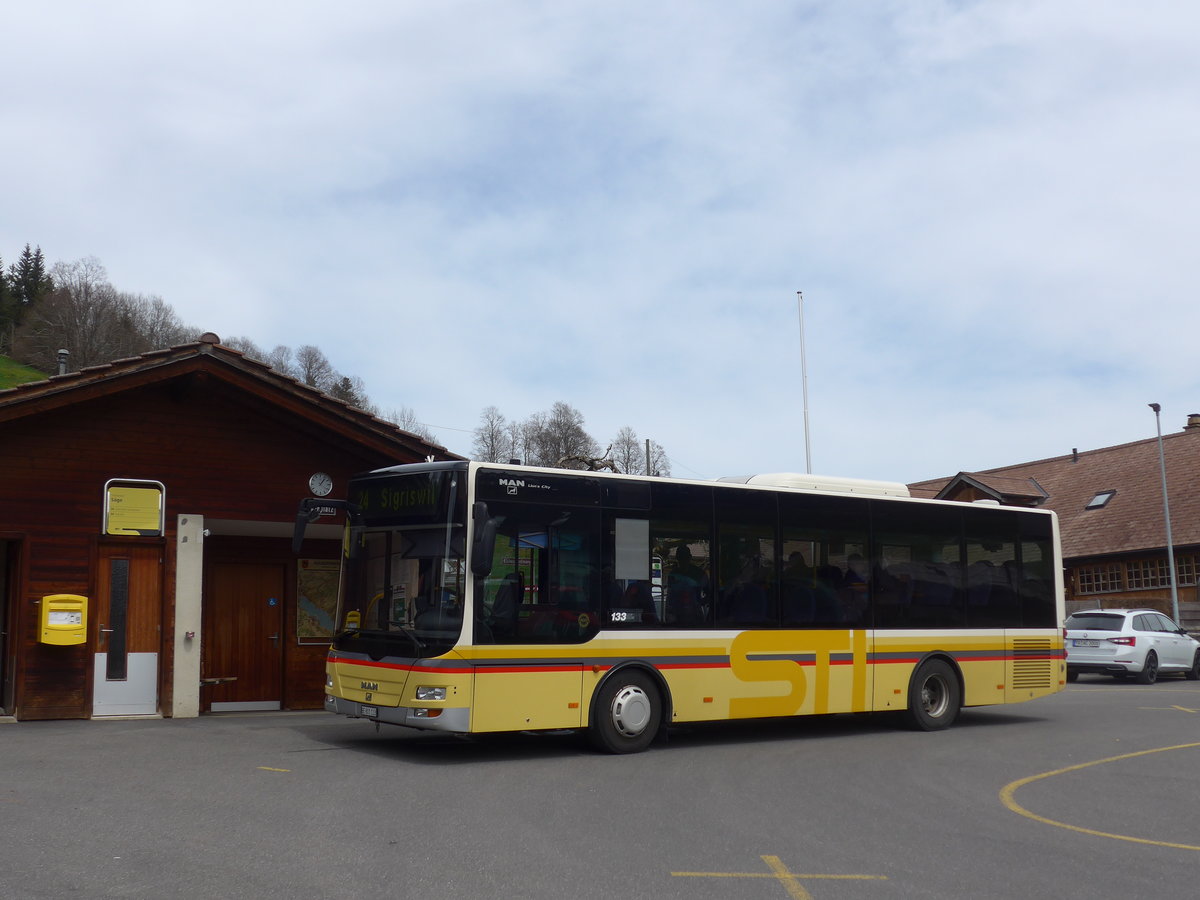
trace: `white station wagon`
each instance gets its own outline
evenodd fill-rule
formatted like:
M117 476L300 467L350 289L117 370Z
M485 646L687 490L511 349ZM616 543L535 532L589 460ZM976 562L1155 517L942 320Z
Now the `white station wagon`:
M1153 684L1159 676L1171 673L1182 674L1189 680L1200 680L1200 644L1170 618L1154 610L1144 609L1079 610L1067 618L1065 625L1067 680L1072 683L1080 673L1101 674L1122 678L1133 676L1142 684Z

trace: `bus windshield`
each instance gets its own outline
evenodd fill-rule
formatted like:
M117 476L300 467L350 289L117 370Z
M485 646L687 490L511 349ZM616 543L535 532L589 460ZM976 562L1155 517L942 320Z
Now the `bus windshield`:
M465 586L465 493L459 490L457 471L431 471L379 481L364 480L354 500L361 510L361 520L350 528L345 588L339 618L343 630L334 641L334 648L371 654L419 657L443 654L457 643L462 627L463 593Z

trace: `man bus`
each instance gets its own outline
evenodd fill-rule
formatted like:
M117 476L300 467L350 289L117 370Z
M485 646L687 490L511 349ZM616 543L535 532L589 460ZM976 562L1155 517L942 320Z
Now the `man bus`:
M1064 686L1062 566L1057 520L1052 511L913 499L903 485L787 474L703 482L469 462L402 465L357 476L350 485L338 630L328 654L325 707L334 713L415 728L458 733L584 729L597 748L616 753L642 751L670 723L853 712L897 712L916 729L937 730L952 725L961 707L1013 703L1052 694Z

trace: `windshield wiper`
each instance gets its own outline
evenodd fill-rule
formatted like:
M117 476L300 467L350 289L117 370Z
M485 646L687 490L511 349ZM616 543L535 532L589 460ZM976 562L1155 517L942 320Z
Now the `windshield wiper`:
M389 625L400 630L401 633L410 639L419 653L424 651L427 645L419 639L413 629L399 621L389 621Z
M334 642L335 648L365 653L376 661L390 655L395 655L395 638L404 637L414 648L413 656L421 656L426 648L426 644L409 628L400 623L389 623L398 629L397 631L367 630L355 629L343 631L336 635Z

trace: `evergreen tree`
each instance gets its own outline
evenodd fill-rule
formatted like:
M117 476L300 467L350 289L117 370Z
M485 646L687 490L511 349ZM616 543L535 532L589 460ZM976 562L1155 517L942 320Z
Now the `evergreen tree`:
M0 353L6 354L10 353L12 333L14 329L14 302L7 275L4 270L3 259L0 257Z
M358 409L365 409L369 403L362 385L361 379L344 376L340 376L335 380L327 391L332 397Z
M15 314L13 320L16 325L20 325L26 315L40 300L54 289L54 284L46 269L44 256L40 248L32 249L27 242L17 263L11 264L9 272L10 289L15 299Z

